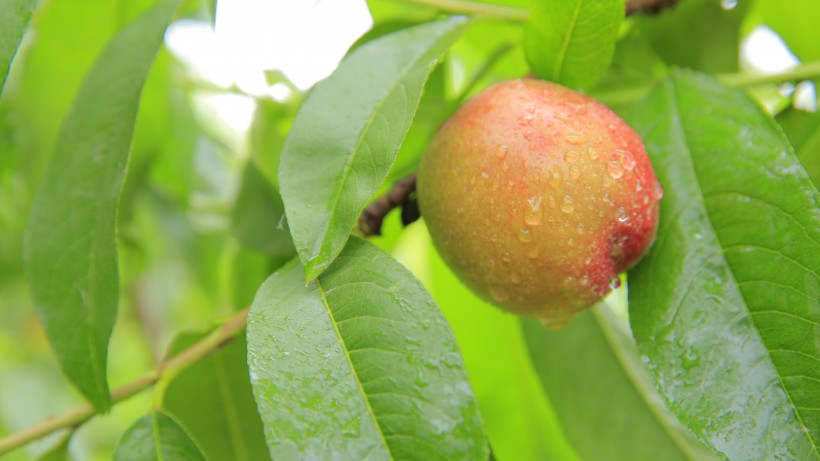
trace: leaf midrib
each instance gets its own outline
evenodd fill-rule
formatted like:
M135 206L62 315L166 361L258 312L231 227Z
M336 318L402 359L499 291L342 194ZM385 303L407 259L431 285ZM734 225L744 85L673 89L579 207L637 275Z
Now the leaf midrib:
M686 155L682 156L689 161L690 170L695 179L695 183L697 187L697 198L706 213L706 220L721 249L719 255L728 271L728 276L736 287L739 295L743 302L743 307L749 316L755 332L772 367L787 399L794 412L795 416L814 451L815 455L820 455L820 449L814 440L800 412L783 380L780 370L776 365L765 342L762 337L754 316L749 308L745 297L735 276L735 272L722 250L724 246L719 234L713 224L710 211L703 191L703 187L688 142L689 137L685 129L686 125L683 121L683 115L678 107L677 91L678 87L672 79L667 79L666 88L671 107L670 112L676 116L670 118L674 129L679 135L680 146Z
M327 299L325 290L322 286L318 277L314 282L317 287L323 304L329 317L334 330L351 371L351 373L354 378L358 389L366 405L367 412L371 417L390 460L393 461L393 456L384 434L384 432L376 415L373 409L367 394L358 375L357 369L354 365L348 349L334 316L333 312Z
M416 55L399 73L399 77L392 82L377 104L375 109L368 118L367 122L358 137L353 150L349 156L345 166L340 185L335 192L330 210L330 216L326 221L320 236L321 243L320 247L323 251L329 243L326 237L329 231L331 222L335 219L337 215L338 205L350 175L353 164L358 156L359 151L369 133L374 120L381 114L381 109L390 95L394 94L395 89L399 86L404 86L403 80L410 72L424 55L428 54L430 48L429 43L422 48L424 51ZM422 82L422 88L427 79L426 76ZM403 138L399 145L403 143ZM319 275L315 273L314 277ZM451 29L446 32L451 32ZM328 264L326 261L324 265Z
M571 41L573 33L577 24L577 19L580 13L581 7L583 0L577 0L570 24L565 35L564 40L558 54L556 62L556 67L553 73L553 81L560 81L560 77L563 67L564 60Z

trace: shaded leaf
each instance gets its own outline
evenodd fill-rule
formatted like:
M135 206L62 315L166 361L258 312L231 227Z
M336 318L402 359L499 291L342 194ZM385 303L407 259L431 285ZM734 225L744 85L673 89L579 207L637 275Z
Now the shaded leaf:
M251 461L269 459L267 446L265 442L262 423L257 411L248 377L247 350L244 336L240 335L205 359L189 367L172 379L164 393L163 408L173 414L198 442L204 455L213 460ZM173 356L202 339L206 334L182 334L176 339L169 355Z
M70 459L68 451L68 447L73 435L73 431L70 431L62 437L61 437L55 446L54 446L38 458L39 461L66 461Z
M293 123L282 153L279 178L290 230L308 279L312 280L328 266L342 249L360 213L385 179L414 115L427 76L439 58L467 26L467 19L453 17L399 31L379 38L360 47L347 56L331 76L313 88Z
M526 320L521 323L533 363L540 377L544 391L551 398L563 430L583 460L666 460L703 460L716 459L682 427L667 409L658 395L627 331L606 305L601 305L577 315L565 330L558 332L549 331L538 322Z
M177 1L162 1L115 36L93 67L64 123L46 178L34 199L25 237L24 254L27 275L37 310L59 362L70 379L100 412L108 410L110 399L106 377L107 347L116 314L119 296L115 228L117 200L126 166L133 127L141 88L176 6Z
M666 194L662 201L658 239L648 255L630 274L630 317L637 342L665 399L680 421L729 459L820 459L817 444L820 439L820 344L817 340L820 321L820 213L818 193L780 131L769 116L740 90L728 89L705 76L681 72L668 79L630 113L630 121L642 135Z
M656 15L640 15L635 17L635 26L649 41L660 57L669 65L691 68L712 73L726 73L738 71L738 51L740 43L740 27L751 1L737 1L734 9L726 10L721 6L722 2L714 0L686 0L677 2L673 8L669 8Z
M617 33L624 14L624 0L554 0L552 1L534 1L530 18L524 29L524 49L532 71L541 78L559 83L571 87L586 87L595 81L609 65L614 52Z
M2 92L11 62L17 52L19 46L32 14L38 3L38 0L5 0L0 7L0 92Z
M478 411L453 334L430 295L404 267L369 243L353 237L332 266L321 277L307 285L297 259L273 274L261 287L251 308L248 327L248 356L253 390L265 428L266 437L273 459L400 459L404 460L461 459L486 459L487 452Z
M260 252L279 257L290 257L296 253L289 233L284 225L284 208L281 197L275 188L271 187L253 163L248 163L244 172L239 193L231 215L231 229L233 234L243 245Z
M790 109L779 115L777 120L785 131L801 162L816 186L820 183L820 112L808 112L796 109Z
M202 461L206 459L199 450L194 442L179 423L163 412L153 412L138 419L126 432L118 444L113 459L117 461Z

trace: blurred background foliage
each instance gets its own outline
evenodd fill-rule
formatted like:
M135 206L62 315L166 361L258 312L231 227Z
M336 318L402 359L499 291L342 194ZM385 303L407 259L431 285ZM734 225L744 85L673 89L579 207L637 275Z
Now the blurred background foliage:
M276 165L285 134L310 83L291 83L288 69L270 68L261 90L208 78L183 51L162 48L144 87L119 214L119 245L122 295L119 315L110 348L110 382L116 388L158 365L178 332L201 329L248 305L261 282L295 253L286 231L281 229L283 206L277 190ZM0 434L9 434L79 405L84 400L62 377L33 311L22 269L22 237L32 197L42 177L63 118L89 68L112 35L152 3L148 0L42 0L34 11L24 41L10 69L0 101L0 423ZM773 72L801 62L820 59L820 30L814 23L820 16L820 3L815 0L681 0L677 6L655 15L636 15L624 21L612 66L589 92L619 111L637 99L672 66L688 67L712 74ZM394 212L376 242L413 270L438 301L456 333L498 460L580 459L560 426L532 368L518 320L483 303L462 287L435 254L421 222L403 230ZM432 132L463 100L494 81L527 75L519 23L484 20L474 23L431 76L415 119L385 188L414 169ZM820 120L813 83L760 85L748 89L780 121L816 184L820 173ZM122 432L149 407L157 396L148 391L114 407L113 411L82 426L71 441L72 459L109 459ZM441 14L434 8L396 0L368 0L373 26L354 46L394 30L432 19ZM220 11L232 1L188 0L178 23L220 28ZM34 459L61 439L59 433L10 454L9 461ZM623 290L609 301L623 312ZM495 1L527 9L529 0ZM335 38L316 34L315 48ZM289 42L259 44L263 47L290 47ZM767 54L772 67L761 66Z

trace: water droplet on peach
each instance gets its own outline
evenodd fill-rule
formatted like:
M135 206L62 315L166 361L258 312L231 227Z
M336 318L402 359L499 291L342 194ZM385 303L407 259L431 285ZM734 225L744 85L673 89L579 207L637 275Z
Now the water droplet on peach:
M518 232L517 236L519 240L523 243L527 243L532 241L533 239L533 235L530 229L526 228L521 228Z
M575 180L576 180L580 179L581 173L580 167L577 165L571 165L570 168L569 173L570 171L570 177Z
M562 180L560 172L556 169L552 169L550 172L549 177L549 185L554 188L556 188L561 185Z
M525 215L524 220L526 224L532 226L536 226L540 224L542 219L543 211L542 206L541 208L542 197L538 196L533 196L528 199L528 206L525 210Z
M585 138L579 135L575 134L571 134L566 136L566 141L571 144L578 145L583 144L586 142Z
M565 161L569 163L573 163L577 162L580 158L580 153L576 150L570 150L565 153L564 157Z
M624 173L623 167L621 163L615 160L607 162L607 170L610 177L614 179L618 179L622 177Z
M568 214L572 213L574 211L575 207L574 201L571 196L567 195L566 194L563 198L561 205L561 211Z
M600 156L598 149L594 147L590 147L587 151L588 154L591 160L597 160Z
M629 216L624 206L618 208L617 213L617 217L618 221L623 222L625 222L629 220Z
M507 155L508 151L508 147L505 145L500 145L496 150L496 155L499 160L504 160L504 159Z

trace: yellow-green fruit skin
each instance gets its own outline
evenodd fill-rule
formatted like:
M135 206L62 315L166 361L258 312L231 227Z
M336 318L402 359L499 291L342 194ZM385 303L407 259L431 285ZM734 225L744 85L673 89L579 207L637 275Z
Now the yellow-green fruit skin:
M656 232L662 191L639 136L605 105L559 85L538 80L524 79L497 83L472 98L441 126L424 154L418 174L417 192L420 209L437 250L456 275L478 295L499 307L521 314L536 317L557 327L567 322L573 314L594 304L617 285L617 274L634 265L650 247Z

